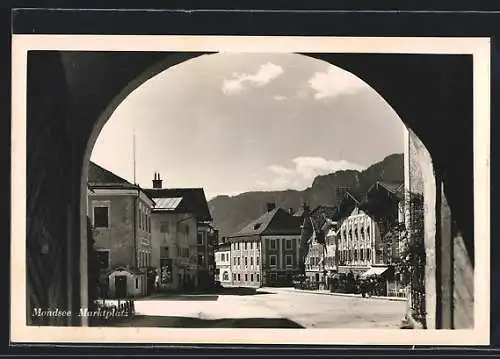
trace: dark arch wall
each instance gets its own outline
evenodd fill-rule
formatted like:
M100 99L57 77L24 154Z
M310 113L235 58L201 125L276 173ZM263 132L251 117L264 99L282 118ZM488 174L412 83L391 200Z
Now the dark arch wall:
M86 231L81 224L84 217L80 204L86 193L81 190L90 150L103 124L125 95L141 83L164 69L202 54L200 53L118 52L69 52L43 51L28 53L28 63L27 214L28 306L78 308L87 303L86 276L80 276L87 271L86 242L79 240ZM426 55L331 54L306 54L348 70L366 82L381 94L429 150L435 170L437 191L436 212L442 214L436 218L438 257L437 261L438 305L440 314L438 327L453 327L453 261L452 250L454 237L463 237L464 253L473 265L474 253L473 225L472 56ZM64 324L80 324L77 318L69 318ZM45 321L37 324L56 324Z

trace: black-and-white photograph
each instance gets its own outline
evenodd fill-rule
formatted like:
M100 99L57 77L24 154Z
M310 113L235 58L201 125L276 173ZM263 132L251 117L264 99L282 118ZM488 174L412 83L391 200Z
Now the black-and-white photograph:
M278 344L315 329L341 330L335 333L384 333L372 342L412 343L412 329L429 342L439 340L433 330L464 329L443 335L478 342L488 340L477 332L488 327L489 305L489 125L488 102L478 96L478 90L488 94L489 43L485 40L429 39L427 43L413 39L305 39L206 37L119 38L93 36L52 38L48 36L14 36L14 80L13 157L24 163L13 161L13 194L25 199L13 203L16 223L25 228L13 249L13 273L23 305L12 315L26 331L59 327L68 334L76 328L112 328L116 340L121 330L140 329L253 329L255 341L275 342L269 330L280 328ZM357 334L343 341L371 341ZM226 333L210 340L223 342L231 336Z

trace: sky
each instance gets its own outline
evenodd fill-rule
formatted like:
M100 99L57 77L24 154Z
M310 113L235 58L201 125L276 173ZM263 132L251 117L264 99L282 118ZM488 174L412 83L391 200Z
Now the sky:
M134 183L133 138L135 132L136 183L147 188L151 187L155 172L160 172L164 187L203 187L208 199L221 194L231 195L256 190L304 189L310 186L315 176L343 169L363 169L391 154L403 152L403 124L397 114L377 92L356 76L331 64L299 54L245 53L217 53L192 59L168 69L148 80L127 96L110 117L100 134L92 152L91 161Z

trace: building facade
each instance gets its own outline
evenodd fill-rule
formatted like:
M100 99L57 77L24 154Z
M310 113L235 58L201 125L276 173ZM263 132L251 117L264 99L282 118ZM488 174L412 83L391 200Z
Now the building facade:
M280 208L276 208L273 203L267 203L267 212L257 219L245 226L242 230L228 238L231 248L232 284L238 286L251 287L291 285L293 276L298 273L298 269L300 234L300 217L293 216L292 211L286 211Z
M356 274L360 274L368 270L372 265L379 264L384 264L383 259L383 253L380 244L380 235L375 220L357 207L356 207L340 226L338 246L339 266L339 272L346 272L351 270Z
M309 220L313 223L314 230L318 230L324 234L324 242L319 242L315 234L312 235L309 246L308 252L304 261L306 278L314 282L325 281L327 273L332 270L336 269L335 256L336 247L335 244L336 239L335 230L336 224L334 224L338 214L338 209L336 206L324 205L319 205L310 214Z
M216 279L223 285L232 285L231 258L231 243L220 243L215 252L216 270Z
M101 282L101 295L116 297L137 296L146 295L149 291L147 279L147 271L151 263L152 254L151 227L151 213L155 202L139 187L134 185L96 164L91 162L89 166L88 179L88 214L91 222L94 241L94 248L97 252Z
M202 289L214 286L215 264L214 252L217 241L218 233L211 223L212 220L204 192L202 188L163 188L160 175L155 173L152 188L143 190L155 201L155 206L152 210L152 239L153 255L152 262L158 274L157 286L161 290L169 290L178 291L194 289Z

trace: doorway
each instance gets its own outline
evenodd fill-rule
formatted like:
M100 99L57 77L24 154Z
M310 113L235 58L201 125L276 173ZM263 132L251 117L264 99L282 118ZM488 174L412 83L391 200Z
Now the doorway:
M127 295L127 277L123 275L118 275L120 276L115 276L115 293L117 298L125 298Z

